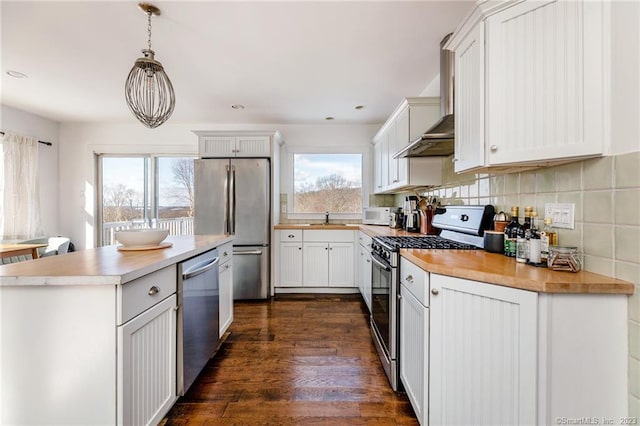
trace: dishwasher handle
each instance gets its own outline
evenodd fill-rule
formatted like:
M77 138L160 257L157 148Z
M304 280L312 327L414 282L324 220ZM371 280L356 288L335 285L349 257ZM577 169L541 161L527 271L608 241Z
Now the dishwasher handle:
M219 257L216 257L212 260L208 260L194 265L182 274L182 279L185 280L189 279L206 272L212 269L219 264Z
M264 251L260 250L251 250L249 251L233 251L233 255L262 255Z

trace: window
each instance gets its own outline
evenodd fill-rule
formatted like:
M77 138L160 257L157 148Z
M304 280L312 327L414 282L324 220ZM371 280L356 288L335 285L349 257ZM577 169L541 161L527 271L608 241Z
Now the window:
M100 233L98 241L102 245L113 244L115 231L123 229L154 227L168 229L171 235L193 235L193 191L194 157L165 157L144 155L136 156L118 156L100 155L99 160L100 191L98 204L100 208L98 216L101 223L98 229Z
M316 153L295 153L293 157L293 201L290 205L290 212L294 214L323 214L327 211L334 214L345 215L360 215L362 211L362 201L363 197L362 186L362 163L363 155L359 153L342 153L338 154Z

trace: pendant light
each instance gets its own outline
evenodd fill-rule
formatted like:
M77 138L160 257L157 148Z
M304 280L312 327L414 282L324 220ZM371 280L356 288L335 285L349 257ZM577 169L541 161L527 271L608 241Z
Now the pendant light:
M148 16L148 48L141 50L144 56L137 59L127 78L125 85L125 95L127 104L135 117L147 127L153 129L164 123L171 115L175 106L175 96L172 84L161 63L154 58L155 53L151 48L151 15L160 16L160 9L149 3L139 3L138 7Z

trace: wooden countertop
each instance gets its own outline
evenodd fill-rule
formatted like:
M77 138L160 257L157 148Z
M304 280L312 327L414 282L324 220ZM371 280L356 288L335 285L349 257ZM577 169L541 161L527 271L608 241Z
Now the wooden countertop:
M526 290L549 293L623 294L629 295L634 293L634 284L613 278L585 271L580 271L576 273L557 271L523 264L501 254L489 253L482 250L426 250L402 249L401 256L429 272L500 285Z
M426 271L461 278L538 292L553 293L633 294L635 289L633 283L585 271L579 271L578 273L555 271L519 263L501 254L489 253L482 250L426 250L402 249L400 254ZM292 225L278 225L274 229L357 229L372 237L381 236L420 236L421 234L407 232L401 229L394 229L384 226L355 224L348 226L340 226L328 228L332 225L321 225L315 226L290 224Z
M119 251L115 245L101 247L0 266L0 286L25 285L118 285L184 260L223 244L234 238L226 235L200 235L198 236L170 236L165 241L172 242L173 246L168 248L139 251Z

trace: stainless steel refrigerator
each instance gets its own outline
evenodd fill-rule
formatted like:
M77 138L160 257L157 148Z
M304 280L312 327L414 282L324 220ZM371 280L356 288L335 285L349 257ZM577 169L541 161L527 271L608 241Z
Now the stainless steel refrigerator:
M203 159L195 161L195 193L194 230L196 234L230 234L235 236L233 243L233 264L234 300L268 298L270 273L270 160L262 158Z

